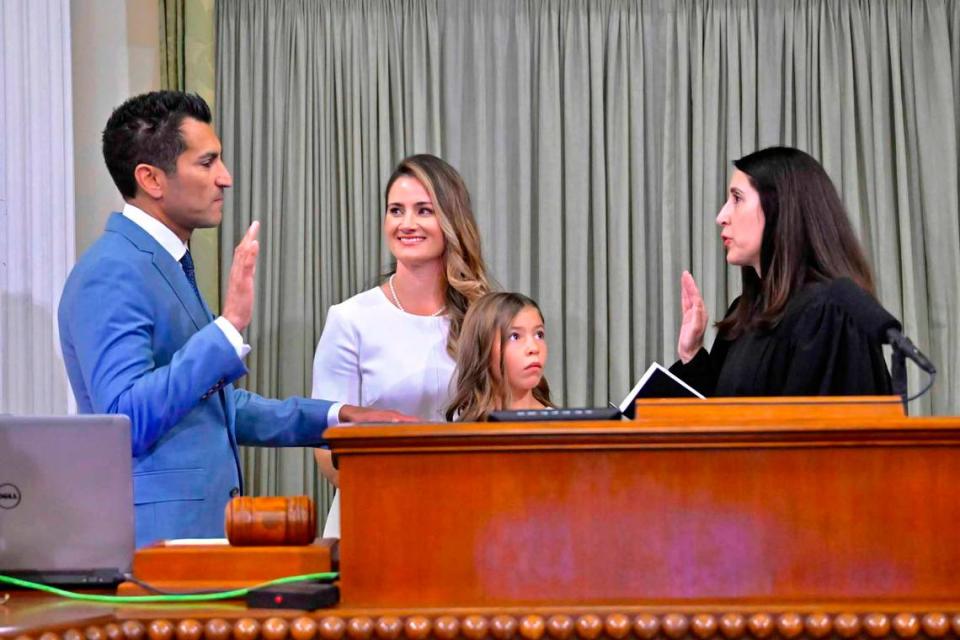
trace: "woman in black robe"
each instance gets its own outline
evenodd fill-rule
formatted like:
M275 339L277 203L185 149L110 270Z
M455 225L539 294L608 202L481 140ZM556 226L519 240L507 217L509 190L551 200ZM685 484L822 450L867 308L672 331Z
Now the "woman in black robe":
M707 320L705 305L692 276L686 271L681 278L683 317L678 344L679 359L670 370L707 396L835 395L875 395L891 393L891 382L879 343L857 325L831 281L848 277L867 292L874 294L872 273L836 190L822 166L808 154L793 148L773 147L756 152L735 161L727 200L717 217L729 264L742 266L743 293L733 302L724 319L717 323L718 335L709 354L702 346Z

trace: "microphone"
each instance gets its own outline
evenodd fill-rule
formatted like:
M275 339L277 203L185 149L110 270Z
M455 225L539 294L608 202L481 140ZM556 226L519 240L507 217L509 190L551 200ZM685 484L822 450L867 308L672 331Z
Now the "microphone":
M897 351L910 359L931 376L936 374L936 369L932 362L903 334L901 323L885 309L881 305L876 299L848 278L840 278L833 281L829 286L832 298L840 304L865 334L880 342L889 344Z

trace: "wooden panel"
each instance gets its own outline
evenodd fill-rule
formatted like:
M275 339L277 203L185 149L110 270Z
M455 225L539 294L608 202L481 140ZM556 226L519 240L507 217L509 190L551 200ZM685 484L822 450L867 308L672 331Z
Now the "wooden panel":
M637 401L635 424L646 426L699 425L788 426L810 425L820 427L851 425L851 421L866 424L905 418L901 397L896 396L845 397L712 398L708 399L646 399Z
M642 602L788 602L942 600L955 594L960 562L960 545L955 544L960 516L960 426L956 419L862 418L871 412L851 405L847 420L835 413L817 427L808 412L773 424L746 414L739 424L688 427L597 423L351 427L329 430L340 461L342 498L341 587L345 607L531 606L565 604L615 605Z
M287 576L332 571L332 549L337 541L332 539L321 539L310 545L300 546L232 546L226 543L185 545L160 543L137 550L133 562L133 574L139 580L157 588L170 591L186 591L240 588ZM122 595L140 595L146 592L143 588L132 582L124 582L117 591Z

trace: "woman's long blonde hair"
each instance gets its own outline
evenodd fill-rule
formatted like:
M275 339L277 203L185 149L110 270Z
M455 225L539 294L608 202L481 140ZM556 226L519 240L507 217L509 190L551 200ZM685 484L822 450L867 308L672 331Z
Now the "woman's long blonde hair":
M447 346L448 353L455 358L465 314L472 303L490 290L485 264L482 258L480 236L473 213L469 193L462 178L456 170L442 159L430 154L418 154L406 158L400 162L388 180L384 194L384 203L388 205L390 189L395 181L403 176L412 177L421 183L431 198L438 221L445 240L444 260L446 285L445 305L450 324Z
M447 420L457 419L464 422L485 421L490 411L507 408L510 400L510 393L507 385L503 357L513 320L524 309L530 307L536 309L542 320L543 315L535 301L525 295L509 292L496 292L484 295L470 306L463 323L459 350L456 360L456 388L453 398L446 411ZM549 384L543 376L533 391L534 398L545 406L553 406L549 394ZM493 375L491 360L496 340L500 347L499 375Z

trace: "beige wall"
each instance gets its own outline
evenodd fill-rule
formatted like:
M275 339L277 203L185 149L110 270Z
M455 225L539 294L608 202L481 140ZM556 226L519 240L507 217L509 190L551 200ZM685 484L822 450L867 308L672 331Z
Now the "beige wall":
M81 254L101 233L109 212L119 209L123 203L104 165L100 148L100 135L112 110L130 96L160 88L159 27L159 9L157 0L71 0L72 61L76 223L77 256Z

